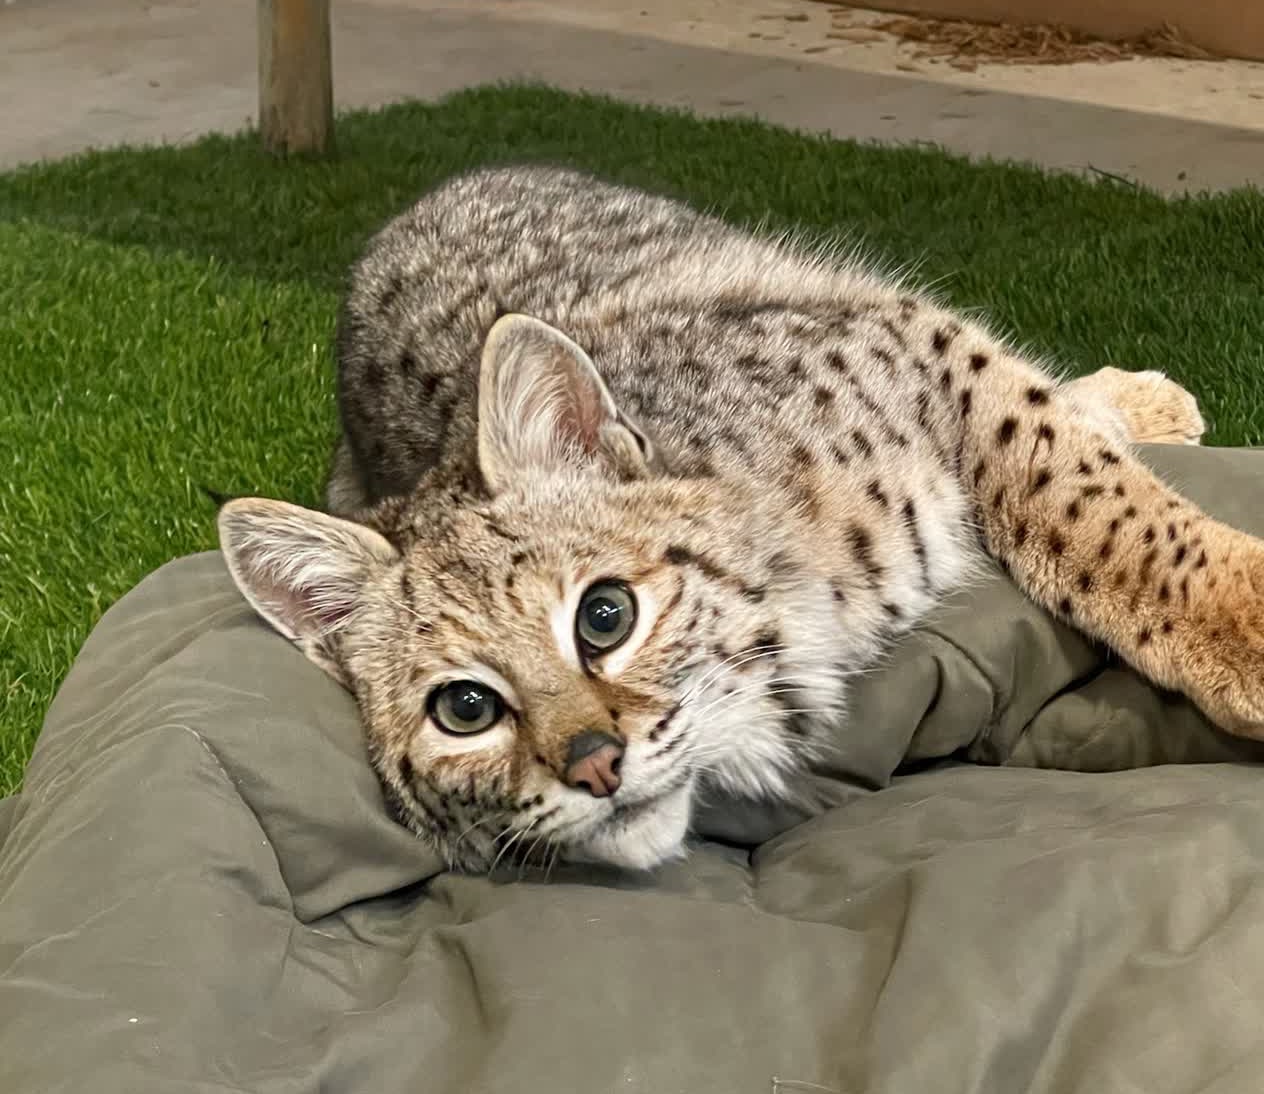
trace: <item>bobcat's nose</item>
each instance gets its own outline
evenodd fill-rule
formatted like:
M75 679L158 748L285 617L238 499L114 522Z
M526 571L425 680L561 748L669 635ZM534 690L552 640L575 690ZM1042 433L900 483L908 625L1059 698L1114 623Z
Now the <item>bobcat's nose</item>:
M587 790L593 797L600 798L613 795L621 785L620 768L625 749L622 743L606 732L587 728L574 736L569 745L565 775L565 783L572 788Z

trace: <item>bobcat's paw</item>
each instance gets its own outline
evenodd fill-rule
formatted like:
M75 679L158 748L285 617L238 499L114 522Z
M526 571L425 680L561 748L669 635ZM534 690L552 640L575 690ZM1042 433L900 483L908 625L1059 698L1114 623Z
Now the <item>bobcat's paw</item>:
M1198 444L1205 431L1205 425L1193 395L1158 371L1131 372L1108 366L1068 384L1067 389L1083 402L1104 404L1121 419L1128 441L1137 444Z

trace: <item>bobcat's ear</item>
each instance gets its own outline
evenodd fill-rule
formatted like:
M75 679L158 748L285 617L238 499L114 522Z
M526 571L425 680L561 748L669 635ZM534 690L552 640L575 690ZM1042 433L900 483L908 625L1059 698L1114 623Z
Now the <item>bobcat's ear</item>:
M483 349L479 382L479 466L492 493L501 492L515 476L525 469L556 470L566 467L589 467L625 477L638 477L646 474L654 453L643 431L621 412L590 358L573 340L549 325L527 316L511 314L500 318L489 333Z
M343 683L347 682L336 655L337 636L358 606L365 581L376 570L399 560L398 551L384 538L367 527L288 503L258 498L240 498L227 502L219 512L218 529L222 552L232 576L242 594L267 622L297 645L315 663Z

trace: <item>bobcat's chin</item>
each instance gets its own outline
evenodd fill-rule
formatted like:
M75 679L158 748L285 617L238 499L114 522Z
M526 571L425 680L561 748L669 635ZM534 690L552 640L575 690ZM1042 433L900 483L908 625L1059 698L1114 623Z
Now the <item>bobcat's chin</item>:
M572 861L601 863L629 869L648 870L669 860L683 857L691 813L694 781L691 776L681 785L656 798L640 801L623 809L618 808L594 830L567 847L565 857Z

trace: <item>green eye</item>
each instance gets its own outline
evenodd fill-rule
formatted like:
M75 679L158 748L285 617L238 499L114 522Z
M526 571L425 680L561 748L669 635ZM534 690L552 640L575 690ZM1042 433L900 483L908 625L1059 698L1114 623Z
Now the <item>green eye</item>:
M576 622L577 637L584 652L590 655L600 655L608 652L625 642L636 624L636 602L630 590L620 582L603 582L592 586L584 595L579 605Z
M504 714L504 702L496 691L476 681L462 680L442 685L431 694L428 706L430 717L445 732L458 735L468 735L483 732L496 724Z

